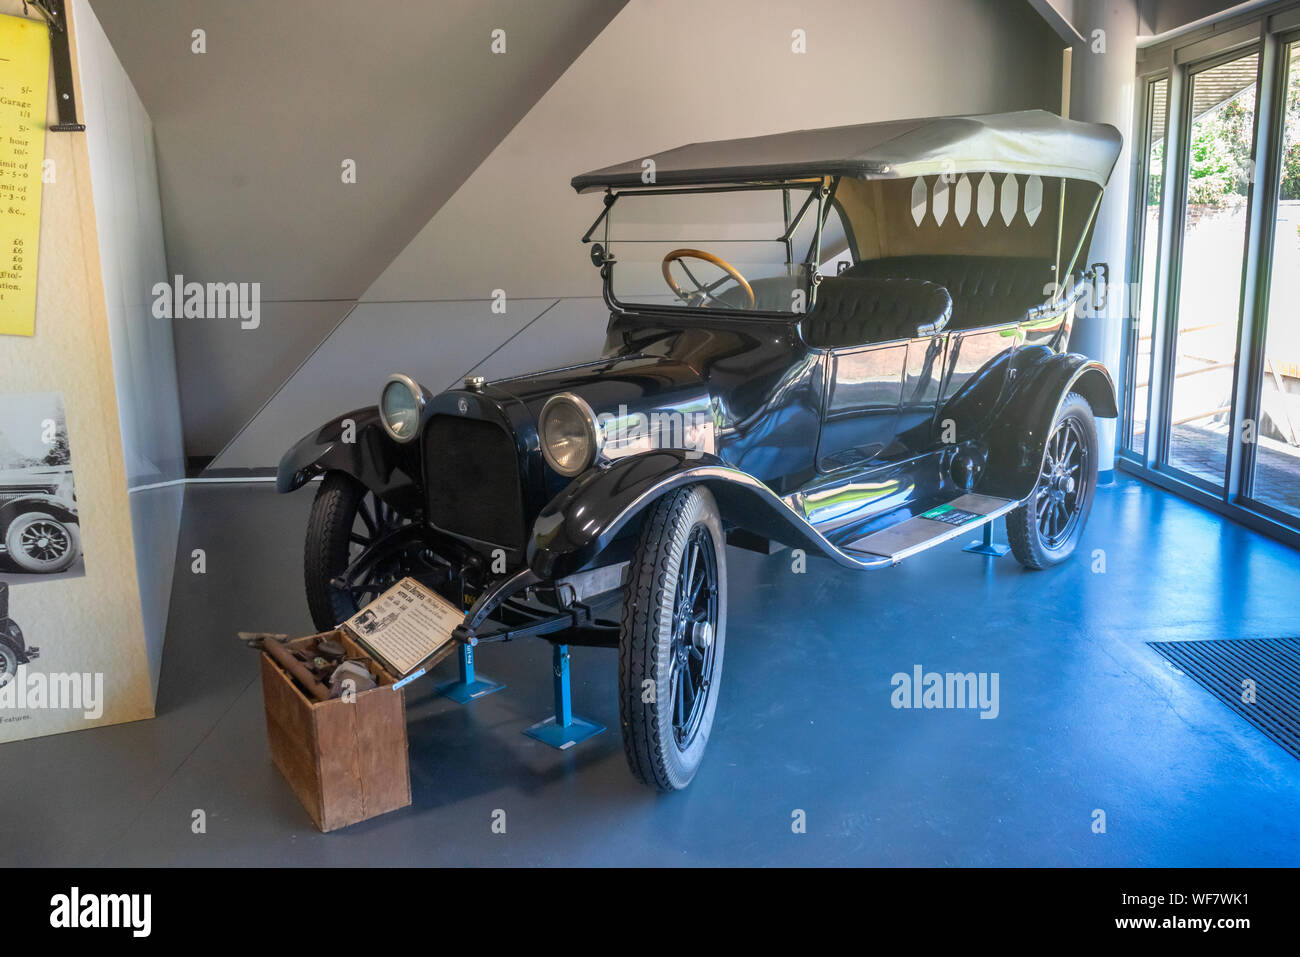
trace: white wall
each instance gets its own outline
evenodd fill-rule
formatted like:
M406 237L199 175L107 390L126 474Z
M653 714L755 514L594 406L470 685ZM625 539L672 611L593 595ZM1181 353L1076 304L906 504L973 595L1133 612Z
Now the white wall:
M152 287L167 276L151 120L86 0L74 0L72 12L77 31L83 117L85 122L120 425L130 500L148 656L156 695L180 522L184 471L178 391L171 322L151 316Z
M1072 54L1070 115L1077 120L1110 123L1123 133L1124 143L1100 204L1086 264L1105 262L1109 269L1108 309L1101 315L1081 314L1072 331L1069 348L1105 363L1118 388L1122 388L1120 363L1123 331L1132 312L1127 290L1131 167L1131 146L1139 16L1136 0L1074 0L1075 27L1090 38L1094 29L1104 30L1107 40L1104 51L1095 51L1091 43L1077 45ZM1104 481L1114 467L1117 419L1098 419L1099 468Z
M1005 0L711 0L631 0L363 296L363 301L482 299L501 287L511 296L578 296L598 293L597 275L578 239L600 210L600 196L576 197L567 183L575 174L691 142L910 117L1060 107L1060 40L1028 3ZM806 31L807 53L792 53L792 30Z

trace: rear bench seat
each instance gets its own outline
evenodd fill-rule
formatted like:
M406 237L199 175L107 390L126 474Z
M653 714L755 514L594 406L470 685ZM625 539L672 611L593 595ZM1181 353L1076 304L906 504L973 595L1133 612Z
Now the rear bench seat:
M928 281L945 287L952 298L953 314L948 328L965 329L1016 322L1030 308L1047 300L1044 288L1055 280L1050 260L1029 258L935 255L917 255L862 261L846 270L839 278L903 278Z
M1047 300L1044 288L1053 278L1050 260L1028 258L930 255L918 255L862 261L819 285L816 305L803 322L804 339L815 348L835 348L915 337L919 327L969 329L1015 322L1029 309ZM757 310L789 311L791 293L798 281L787 276L753 280ZM734 287L719 295L722 301L741 307L746 297Z

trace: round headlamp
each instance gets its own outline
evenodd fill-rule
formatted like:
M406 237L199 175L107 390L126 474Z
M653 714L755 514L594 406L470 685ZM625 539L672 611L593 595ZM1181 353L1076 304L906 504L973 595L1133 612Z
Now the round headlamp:
M397 442L405 443L414 439L419 433L428 398L426 391L410 377L400 374L390 376L382 391L379 406L381 422L387 434Z
M542 452L549 466L563 477L575 477L591 466L601 449L603 436L591 407L581 398L571 393L561 393L551 397L544 405L539 420L539 433Z

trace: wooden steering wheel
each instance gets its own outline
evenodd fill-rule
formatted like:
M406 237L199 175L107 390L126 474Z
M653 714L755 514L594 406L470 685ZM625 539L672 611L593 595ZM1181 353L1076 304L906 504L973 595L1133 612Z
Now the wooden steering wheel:
M753 309L755 305L755 297L752 288L743 275L733 266L719 257L706 251L689 248L680 248L667 253L662 262L662 275L672 290L683 302L689 302L696 294L704 296L703 306L711 301L727 306L712 292L729 279L735 280L748 298L746 309ZM671 275L670 267L673 262L680 261L686 258L693 258L713 264L723 270L727 275L711 284L706 284L697 279L683 262L682 269L695 285L696 289L689 293L682 290Z

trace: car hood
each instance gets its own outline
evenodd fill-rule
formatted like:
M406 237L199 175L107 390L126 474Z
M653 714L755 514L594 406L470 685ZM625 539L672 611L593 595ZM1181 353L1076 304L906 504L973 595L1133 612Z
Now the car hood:
M620 403L645 409L664 403L673 408L675 402L696 397L706 391L698 372L686 363L658 356L633 354L593 361L493 382L490 388L504 393L528 406L536 416L545 402L553 395L567 392L581 396L598 414L604 412L615 413Z
M603 456L612 459L653 448L714 449L716 412L708 388L697 370L685 362L671 358L633 353L496 381L488 384L478 396L496 403L513 423L517 433L530 432L524 443L538 442L535 430L545 403L556 394L572 394L584 400L596 416L603 438Z

